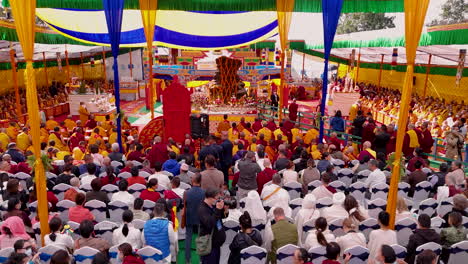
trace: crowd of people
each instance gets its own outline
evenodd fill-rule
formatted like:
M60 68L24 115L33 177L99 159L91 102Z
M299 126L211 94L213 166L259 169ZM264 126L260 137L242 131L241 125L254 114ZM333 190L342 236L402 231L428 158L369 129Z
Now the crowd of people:
M47 169L55 176L47 179L50 233L44 239L44 244L61 248L51 257L51 263L70 263L69 253L84 247L96 248L100 253L93 261L107 258L111 247L118 246L119 258L126 264L144 262L136 253L141 247L150 246L160 250L161 258L169 262L176 262L181 234L185 232L185 263L192 263L192 237L196 237L196 250L202 263L241 263L242 250L254 245L266 249L270 263L277 263L277 250L288 244L299 246L292 256L294 263L310 263L313 248L323 247L326 252L323 263L347 263L354 257L345 250L359 245L369 250L368 263L435 263L437 257L446 262L450 257L450 246L465 240L467 232L463 224L463 217L468 217L466 179L461 161L441 165L439 172L431 171L425 152L430 146L427 123L421 123L419 128L410 123L405 139L406 173L401 174L401 181L409 184L408 199L398 198L397 221L408 218L418 224L408 241L403 244L407 253L405 259L399 259L392 245L399 243L396 232L390 228L390 216L385 210L373 216L379 225L367 236L360 231L360 224L371 218L369 205L372 187L378 184L388 184L392 165L391 154L394 150L395 127L375 124L372 118L359 111L353 121L353 133L363 138L362 148L357 147L339 135L342 116L338 112L331 122L333 131L324 143L317 142L318 131L313 128L305 131L287 117L278 125L273 118L263 123L258 117L252 125L243 119L238 123L230 123L227 115L218 126L216 133L203 139L199 149L195 140L188 134L183 142L175 142L171 137L166 141L156 134L150 146L143 146L131 130L125 133L123 154L116 142L116 131L109 117L105 122L96 122L91 115L84 115L85 120L74 121L71 117L60 124L51 118L41 126L42 154L52 161ZM9 264L37 262L41 241L35 241L33 227L39 220L31 206L36 200L34 173L27 160L33 153L28 128L13 124L0 132L0 143L7 148L2 151L0 166L3 218L1 226L0 249L11 247L15 251L8 260ZM440 231L432 230L431 217L437 216L419 212L416 205L409 212L407 203L417 190L418 184L427 181L431 183L430 194L438 200L452 199L453 211L441 216L445 221ZM96 235L95 225L99 220L86 203L98 200L106 205L106 217L110 220L111 202L121 201L127 204L129 210L124 210L110 241ZM61 184L71 186L63 194L64 199L76 203L68 211L68 220L80 226L73 232L58 212L60 206L55 187ZM365 198L355 197L350 191L349 184L340 189L333 184L342 179L341 169L351 171L351 183L362 182L366 191ZM428 242L434 242L442 246L442 254L438 257L431 251L416 252L416 248ZM299 210L293 209L290 188L291 184L301 185L298 197L302 197ZM226 223L238 222L238 232L228 242ZM338 235L330 229L330 224L342 219L343 234ZM325 198L332 203L322 208L316 205ZM148 200L153 203L150 215L144 205ZM145 222L143 228L137 228L134 223L137 219ZM34 177L18 179L17 173L29 174ZM143 186L140 193L130 193L135 186ZM106 191L113 185L116 191L111 194ZM303 231L311 222L313 228Z

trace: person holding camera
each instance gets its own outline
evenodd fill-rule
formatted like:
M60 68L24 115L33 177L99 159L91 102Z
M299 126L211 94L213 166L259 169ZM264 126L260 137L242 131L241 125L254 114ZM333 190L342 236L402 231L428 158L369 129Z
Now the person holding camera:
M227 210L224 205L224 201L219 199L220 197L220 189L210 187L205 190L205 198L198 208L198 213L200 224L199 236L196 241L197 245L197 253L200 255L201 263L217 264L220 260L220 248L226 239L225 231L221 220L226 217Z

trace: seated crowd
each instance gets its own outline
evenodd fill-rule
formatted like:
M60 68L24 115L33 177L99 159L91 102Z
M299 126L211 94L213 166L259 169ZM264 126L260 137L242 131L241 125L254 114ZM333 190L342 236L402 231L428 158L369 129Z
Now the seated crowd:
M53 161L46 176L50 234L44 237L45 246L54 245L57 250L50 257L50 262L63 264L72 262L71 253L79 263L83 249L95 249L94 263L102 257L119 258L125 264L143 262L150 257L145 252L152 250L151 260L176 262L179 249L179 240L184 240L185 262L192 263L192 237L196 237L196 250L202 263L240 263L248 258L268 259L269 263L357 263L352 259L363 258L364 263L436 263L438 258L445 263L456 256L452 249L467 240L467 202L466 179L461 161L441 165L440 171L435 172L430 168L422 146L414 144L415 137L408 133L409 148L399 188L395 230L391 229L390 215L385 211L388 188L393 161L385 143L379 142L379 131L373 141L365 140L361 150L332 133L325 143L316 143L317 131L312 129L304 133L287 118L278 126L273 119L263 124L258 118L253 125L243 119L238 123L229 123L226 118L218 127L217 136L208 136L200 150L196 149L194 141L188 134L182 144L156 136L147 150L138 141L138 136L126 133L124 154L115 142L108 143L115 131L109 122L102 132L96 123L93 134L87 138L81 133L84 128L77 124L69 131L68 143L61 134L60 128L49 134L43 145L44 154ZM8 137L7 149L2 155L0 165L0 190L2 194L2 217L0 241L0 251L10 247L13 251L7 260L9 264L41 261L42 252L34 174L26 161L33 151L18 136L13 138Z

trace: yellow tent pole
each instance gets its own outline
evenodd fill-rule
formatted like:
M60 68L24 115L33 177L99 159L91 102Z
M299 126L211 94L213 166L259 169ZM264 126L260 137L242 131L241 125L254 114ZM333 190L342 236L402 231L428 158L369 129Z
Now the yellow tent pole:
M429 0L404 0L405 12L405 33L406 47L407 69L402 90L402 97L400 103L400 108L398 118L398 127L395 154L395 160L393 164L392 172L386 209L390 216L390 228L395 228L396 204L398 193L398 184L400 177L400 169L401 163L403 142L406 130L409 108L413 86L414 65L415 63L416 52L420 38L424 21L429 3Z
M377 90L380 90L381 84L382 73L383 69L384 55L383 53L381 56L380 68L378 81L378 85Z
M26 98L31 135L35 160L34 165L34 179L35 181L38 205L37 207L40 223L42 243L44 247L44 236L49 233L48 216L49 218L47 196L46 179L44 165L41 158L40 137L40 123L39 110L36 85L35 72L33 66L33 60L35 37L35 20L36 0L22 1L24 0L10 0L11 9L13 14L16 31L21 45L26 63L26 69L24 75L26 86Z
M12 72L12 76L15 92L16 106L16 110L18 118L18 120L21 120L22 113L21 110L20 96L19 92L18 81L16 64L15 59L15 51L14 49L10 49L10 57ZM25 119L24 122L26 121Z
M45 77L46 87L48 87L49 86L48 77L47 69L46 60L45 52L43 52L43 57L44 71Z
M432 54L429 54L428 63L428 65L426 67L426 73L424 89L423 96L424 100L426 98L427 88L429 75L430 71L432 56Z
M140 7L141 13L147 45L147 49L149 62L149 93L150 103L151 119L155 118L154 117L154 104L153 81L153 56L152 51L153 53L154 32L156 21L156 17L158 4L158 0L139 0Z

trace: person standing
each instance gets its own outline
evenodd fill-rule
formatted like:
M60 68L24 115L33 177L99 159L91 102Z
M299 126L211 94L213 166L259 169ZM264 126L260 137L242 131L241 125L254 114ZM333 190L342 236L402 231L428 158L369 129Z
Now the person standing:
M205 190L205 199L200 205L198 209L198 215L200 223L199 237L211 235L211 251L208 255L201 256L201 264L219 264L220 260L220 246L224 243L226 239L226 235L224 229L222 225L222 220L225 216L224 201L222 200L218 201L220 194L220 189L211 187Z
M297 105L296 100L295 98L289 106L289 119L294 122L296 122L298 115L298 103Z
M366 121L366 119L363 115L363 111L359 110L357 112L357 117L354 119L352 124L353 128L353 135L358 137L362 137L363 126Z
M187 249L191 249L192 241L192 237L193 233L197 234L199 230L198 229L200 222L199 220L198 209L203 201L205 196L203 189L201 187L201 175L198 173L192 177L192 187L184 193L184 198L183 196L184 203L184 207L182 215L182 222L181 226L183 229L184 225L186 229L185 242L185 257L186 263L191 263L191 250Z
M216 166L216 160L214 156L212 155L208 155L205 159L205 165L206 169L205 170L201 172L201 187L205 190L210 187L213 188L221 188L224 182L224 176L222 172L217 169L216 170L215 164Z
M241 199L246 197L248 192L252 190L257 190L257 183L256 179L257 177L257 173L261 173L261 168L257 163L255 159L255 153L250 151L244 157L238 164L239 172L240 172L239 176L239 180L237 184L238 188L237 195L237 200L240 201Z
M274 219L276 223L271 226L271 228L266 230L267 234L264 235L272 240L270 241L266 240L266 248L270 249L269 258L272 264L276 264L276 251L283 246L289 244L298 245L298 237L297 228L295 224L290 223L286 220L284 211L282 207L278 207L273 210Z
M224 182L227 183L229 179L228 180L229 173L229 169L232 165L233 157L232 153L233 145L231 141L229 141L227 131L223 131L221 137L222 142L220 146L222 147L221 165L221 169L224 175Z

